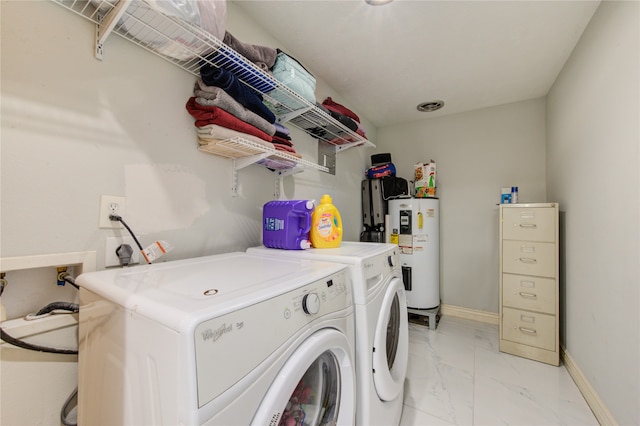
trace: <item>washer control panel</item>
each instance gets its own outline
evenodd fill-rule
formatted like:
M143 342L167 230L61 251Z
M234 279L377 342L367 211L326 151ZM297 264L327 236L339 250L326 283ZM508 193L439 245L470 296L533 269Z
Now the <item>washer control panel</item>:
M308 314L313 315L318 313L320 309L320 300L318 294L315 292L311 292L304 295L302 299L302 303L303 311Z
M353 314L353 299L347 266L341 270L323 279L301 286L296 289L256 303L243 309L204 321L196 326L193 334L195 349L198 403L200 408L231 386L237 378L246 375L300 330L306 328L330 314L347 316ZM251 342L251 349L247 349L247 342Z
M397 249L392 249L394 250L378 255L363 260L365 279L369 279L380 275L380 274L385 275L389 274L392 270L400 270L399 254Z

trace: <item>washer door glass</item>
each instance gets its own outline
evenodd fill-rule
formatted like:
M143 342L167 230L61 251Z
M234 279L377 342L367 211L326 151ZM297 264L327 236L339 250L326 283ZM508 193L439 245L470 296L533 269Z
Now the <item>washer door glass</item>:
M393 277L386 291L376 326L374 338L373 363L373 375L376 391L380 399L384 401L393 401L399 396L403 389L408 361L408 318L405 291L402 280L397 277Z
M252 421L252 425L284 425L288 426L301 425L320 425L353 424L355 415L355 376L353 356L351 346L345 335L334 329L323 329L311 335L293 352L278 373L263 399Z
M278 425L288 426L299 425L332 425L337 423L338 407L340 399L340 372L336 358L331 352L326 351L312 363L303 376L283 410L283 414Z
M401 313L398 295L396 294L393 299L389 314L389 319L387 325L386 344L387 364L390 371L393 367L396 359L400 335L400 323Z

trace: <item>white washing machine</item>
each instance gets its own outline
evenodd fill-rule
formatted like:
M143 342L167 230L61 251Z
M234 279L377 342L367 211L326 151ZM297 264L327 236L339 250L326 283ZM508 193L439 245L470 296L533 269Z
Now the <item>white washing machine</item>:
M401 417L403 404L404 388L408 359L408 317L406 299L398 255L398 246L393 244L357 242L342 242L341 247L331 249L284 250L267 248L263 246L247 249L248 253L284 258L311 259L341 263L349 265L354 296L356 328L356 374L357 382L356 425L397 425Z
M83 274L76 279L80 289L78 424L85 425L279 425L304 420L305 425L329 424L352 425L355 417L354 308L348 269L343 264L295 259L271 259L241 252Z

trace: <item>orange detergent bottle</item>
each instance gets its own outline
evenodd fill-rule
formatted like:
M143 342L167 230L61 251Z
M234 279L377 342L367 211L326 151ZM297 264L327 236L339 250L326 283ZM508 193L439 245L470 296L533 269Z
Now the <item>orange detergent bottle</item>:
M341 217L339 211L332 203L331 197L327 194L322 196L319 204L314 210L312 214L312 226L310 232L310 237L311 243L314 248L333 248L340 247L343 233Z

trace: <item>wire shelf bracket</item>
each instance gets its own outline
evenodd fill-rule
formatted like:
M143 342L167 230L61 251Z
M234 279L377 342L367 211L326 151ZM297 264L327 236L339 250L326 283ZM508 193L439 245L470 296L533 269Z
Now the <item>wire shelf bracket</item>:
M100 23L96 24L96 38L95 55L96 59L101 60L103 59L103 47L106 40L112 32L118 22L125 13L132 0L120 0L104 17L100 12L98 15Z

